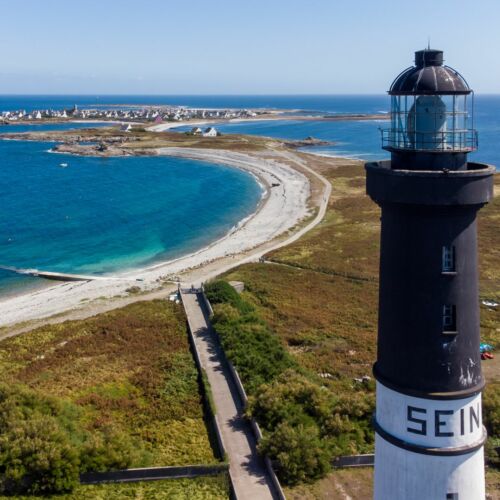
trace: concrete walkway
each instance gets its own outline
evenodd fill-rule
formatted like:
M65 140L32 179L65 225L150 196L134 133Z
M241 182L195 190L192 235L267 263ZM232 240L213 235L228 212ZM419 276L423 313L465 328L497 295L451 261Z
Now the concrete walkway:
M229 460L232 483L238 500L262 500L275 498L272 483L264 464L256 450L256 441L249 424L242 418L243 407L230 373L224 362L224 356L210 323L202 295L197 293L182 293L182 299L191 330L193 334L202 365L210 383L217 412L216 418L221 430L222 438Z

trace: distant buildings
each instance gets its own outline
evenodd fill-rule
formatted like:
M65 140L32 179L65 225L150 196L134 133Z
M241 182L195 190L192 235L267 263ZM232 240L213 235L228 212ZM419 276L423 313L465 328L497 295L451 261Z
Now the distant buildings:
M237 119L254 117L262 113L250 110L225 109L200 109L169 106L139 108L129 109L125 108L103 109L80 109L75 105L72 109L58 110L51 109L26 111L27 110L5 111L0 113L0 121L7 122L41 120L62 120L73 119L84 120L129 121L160 123L165 122L179 122L200 119L206 120L215 119ZM200 128L199 134L213 134L213 131L206 130L202 132Z

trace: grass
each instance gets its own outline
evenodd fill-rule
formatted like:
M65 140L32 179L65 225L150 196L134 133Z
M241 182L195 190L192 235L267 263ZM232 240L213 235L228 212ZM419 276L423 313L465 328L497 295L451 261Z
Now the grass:
M244 281L246 289L243 295L254 304L260 314L279 336L300 365L318 374L329 374L336 380L346 377L360 377L371 374L371 364L375 356L376 310L365 307L369 303L377 300L377 283L356 281L313 271L278 265L248 264L229 274L228 278Z
M230 498L228 480L226 475L186 479L175 479L159 481L128 483L113 483L98 485L83 485L76 488L71 494L57 495L49 498L61 500L122 500L127 499L144 500L217 500ZM15 496L17 500L31 499L34 497L22 496ZM14 497L0 496L0 499L10 499Z
M151 457L151 463L155 465L179 465L216 462L205 424L197 371L190 350L185 328L185 318L181 307L165 300L137 303L89 319L45 326L28 333L2 341L0 345L0 377L5 384L22 384L42 395L53 396L72 403L81 408L78 425L87 430L98 429L110 426L139 440Z
M358 500L372 498L373 486L373 468L358 468L356 469L338 469L333 471L325 478L313 484L304 484L294 488L285 488L284 492L288 500L343 500L350 498ZM487 500L500 500L500 472L489 468L486 473L486 489L488 493Z
M325 273L368 280L376 280L378 275L379 235L379 209L364 193L364 171L361 164L349 162L334 169L320 172L332 182L332 194L326 215L321 224L292 244L268 254L266 258L272 261Z
M378 286L379 224L380 209L364 194L364 170L361 163L339 160L337 168L325 168L320 172L332 182L333 192L324 221L293 244L269 253L266 257L272 264L250 264L242 266L224 275L224 279L244 281L246 289L243 296L253 303L260 313L278 334L300 364L319 373L329 373L335 378L352 378L370 374L376 353ZM492 298L499 301L500 285L500 232L497 225L500 214L500 197L498 196L479 213L480 298ZM500 346L500 309L481 306L481 334L484 341ZM496 187L500 186L500 175L495 177Z
M285 488L284 492L288 500L319 500L323 499L334 500L345 500L346 498L357 499L368 499L373 497L373 468L360 468L358 469L339 469L332 472L326 477L312 484L303 484L293 488Z

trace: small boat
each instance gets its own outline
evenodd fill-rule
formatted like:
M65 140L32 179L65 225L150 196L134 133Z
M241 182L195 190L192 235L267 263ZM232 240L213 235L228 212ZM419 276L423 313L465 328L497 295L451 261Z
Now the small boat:
M59 166L63 168L69 167L68 166L68 164L66 163L61 163Z

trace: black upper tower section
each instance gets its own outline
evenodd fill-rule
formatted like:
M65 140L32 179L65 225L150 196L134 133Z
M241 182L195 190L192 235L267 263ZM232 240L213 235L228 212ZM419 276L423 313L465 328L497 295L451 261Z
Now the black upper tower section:
M415 66L404 70L396 79L391 86L389 93L391 95L421 95L432 94L451 95L470 94L472 91L465 80L457 71L450 67L443 65L443 51L428 49L415 52Z
M472 91L456 71L443 66L443 52L435 50L422 50L415 54L415 66L401 73L391 87L391 127L383 133L383 147L391 152L391 160L367 164L367 193L382 209L381 226L378 355L374 370L378 381L401 392L422 397L450 398L461 397L480 391L484 383L481 369L479 349L479 313L476 216L479 209L492 198L494 167L467 161L467 154L476 148L476 134L473 128Z
M473 92L463 77L455 70L443 64L443 51L427 49L415 52L415 65L405 70L395 79L388 93L391 97L391 127L383 132L383 147L392 153L392 168L438 170L442 169L457 170L466 168L466 154L477 148L477 135L473 127Z

